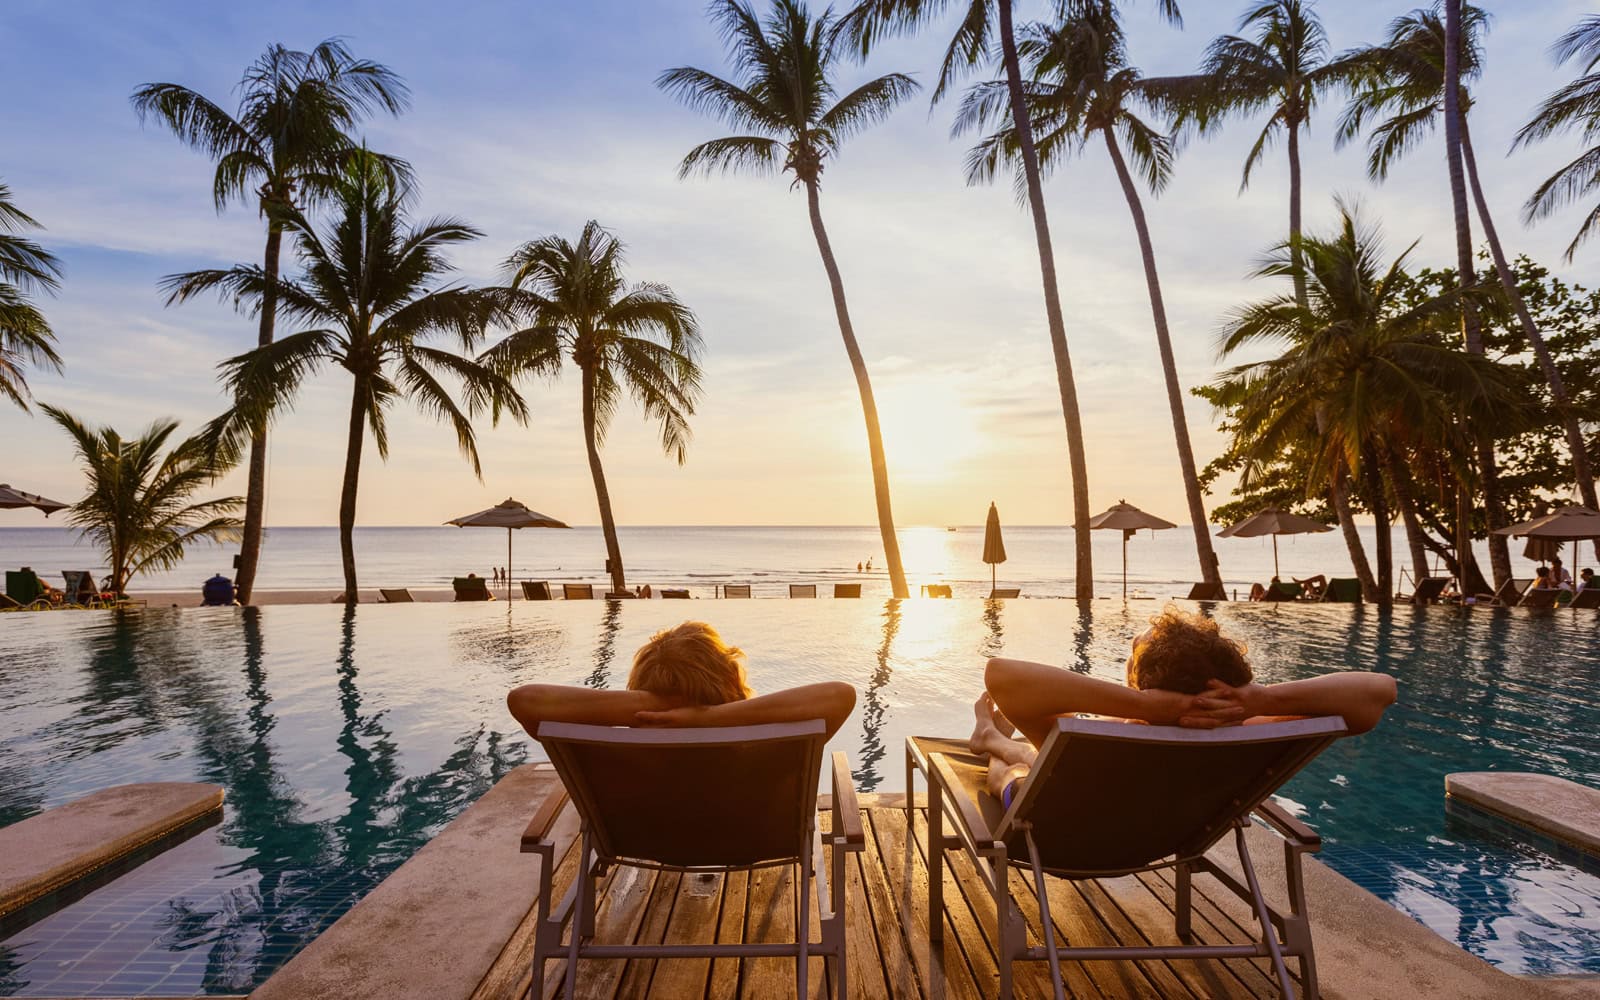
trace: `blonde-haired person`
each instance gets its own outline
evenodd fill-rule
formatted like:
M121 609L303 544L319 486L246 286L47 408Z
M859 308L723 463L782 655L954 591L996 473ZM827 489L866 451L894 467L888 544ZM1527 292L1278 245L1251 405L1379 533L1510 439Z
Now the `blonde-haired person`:
M1397 695L1394 678L1382 674L1352 671L1269 685L1256 684L1244 644L1224 635L1216 621L1169 606L1150 620L1150 628L1133 639L1126 665L1126 684L1117 684L1045 664L1002 658L988 660L984 693L974 705L975 727L969 742L973 753L989 756L988 791L1008 807L1017 783L1026 777L1039 749L1061 716L1087 714L1155 724L1210 728L1268 721L1275 717L1342 716L1349 736L1364 733L1376 726Z
M599 690L578 686L531 684L515 688L506 697L509 711L531 736L542 721L614 726L658 726L713 727L752 725L823 719L829 738L844 724L855 704L855 688L842 682L816 683L756 697L748 685L743 651L727 644L709 623L690 621L657 633L635 653L626 690Z

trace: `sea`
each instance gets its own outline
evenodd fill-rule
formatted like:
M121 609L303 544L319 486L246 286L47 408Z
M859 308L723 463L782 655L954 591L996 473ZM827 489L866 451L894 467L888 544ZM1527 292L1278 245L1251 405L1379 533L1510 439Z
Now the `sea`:
M751 584L753 597L787 597L787 584L817 584L818 596L828 596L834 583L861 583L863 597L889 597L891 590L876 526L623 526L618 533L628 584L689 589L694 597L716 597L722 583ZM492 578L494 569L511 565L511 580L605 583L605 544L600 528L524 529L512 533L512 559L508 562L506 530L421 526L355 528L354 542L361 588L449 589L451 578L471 573ZM983 525L906 527L897 531L911 593L928 584L948 584L957 598L988 595L992 568L983 562ZM992 569L995 585L1020 589L1023 597L1070 597L1074 592L1074 541L1070 527L1017 525L1002 527L1007 559ZM343 589L337 529L333 527L269 527L258 572L257 590ZM1192 531L1184 526L1158 532L1142 531L1126 541L1126 588L1129 598L1180 598L1200 576ZM0 567L29 567L59 587L62 570L91 570L98 580L106 569L103 555L70 527L0 527ZM1278 538L1277 558L1282 577L1354 576L1341 534L1334 532ZM129 591L199 591L203 581L216 573L231 576L236 545L194 547L177 567L140 574ZM1226 586L1241 597L1274 575L1274 542L1265 538L1213 540ZM1120 598L1124 592L1122 533L1098 530L1092 534L1096 597ZM1398 591L1409 593L1414 575L1401 529L1392 531ZM1521 541L1513 541L1514 574L1531 577L1535 563L1521 556ZM1570 552L1566 553L1573 575L1593 551ZM1376 527L1361 528L1369 554L1373 551ZM1480 558L1487 567L1486 549L1480 544Z

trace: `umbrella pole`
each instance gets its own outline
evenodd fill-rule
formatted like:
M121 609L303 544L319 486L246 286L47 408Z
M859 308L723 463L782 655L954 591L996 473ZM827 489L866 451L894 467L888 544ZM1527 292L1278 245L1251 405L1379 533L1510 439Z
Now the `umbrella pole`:
M1274 576L1281 579L1281 575L1279 569L1278 552L1277 535L1273 533L1274 565Z
M992 598L996 583L996 564L991 563L991 596Z
M1127 549L1128 533L1123 531L1122 554L1122 583L1123 599L1126 604L1127 598Z
M511 600L511 586L510 575L512 563L512 529L507 527L507 548L508 554L506 572L506 599L509 607Z

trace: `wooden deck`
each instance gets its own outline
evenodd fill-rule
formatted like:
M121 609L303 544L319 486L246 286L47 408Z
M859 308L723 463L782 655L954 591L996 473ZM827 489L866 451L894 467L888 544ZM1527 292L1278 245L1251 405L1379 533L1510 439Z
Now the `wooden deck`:
M909 838L902 795L862 796L867 850L848 856L848 982L851 997L980 1000L997 995L993 903L967 858L951 851L945 891L945 936L941 947L930 948L928 938L926 809L918 805ZM607 943L688 943L792 940L796 912L791 869L709 876L617 868L602 880L595 940ZM637 997L774 1000L795 997L794 959L583 960L577 981L577 995L585 1000L626 1000ZM1050 879L1050 904L1059 940L1077 945L1174 944L1171 874L1157 873L1081 883ZM1274 997L1278 994L1264 960L1063 963L1063 975L1071 997ZM529 996L532 919L530 915L475 992L472 1000L524 1000ZM1250 923L1240 924L1238 907L1208 897L1216 883L1196 878L1194 931L1204 943L1248 943L1257 936ZM1017 997L1051 997L1048 966L1040 961L1017 964ZM1040 915L1019 872L1012 871L1013 890L1036 942ZM811 996L831 997L833 970L812 959ZM556 898L565 892L577 868L576 848L567 851L556 875ZM544 1000L560 995L566 963L552 960L547 967Z

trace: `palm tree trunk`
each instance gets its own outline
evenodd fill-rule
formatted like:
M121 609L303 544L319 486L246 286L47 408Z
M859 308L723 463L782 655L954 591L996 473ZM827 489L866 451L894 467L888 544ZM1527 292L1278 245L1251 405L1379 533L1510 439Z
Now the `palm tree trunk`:
M1391 518L1388 501L1375 448L1369 443L1364 449L1361 457L1363 478L1368 495L1367 502L1375 521L1375 551L1377 563L1376 583L1379 591L1379 606L1390 606L1394 592Z
M1540 368L1551 390L1553 403L1562 420L1572 461L1574 475L1582 502L1587 508L1599 510L1594 476L1590 468L1580 422L1570 409L1570 400L1560 372L1515 280L1497 233L1479 178L1468 122L1463 114L1460 124L1461 149L1466 175L1500 281L1516 311L1524 333L1531 345ZM1594 541L1596 557L1600 559L1600 538Z
M1458 278L1463 295L1462 308L1463 335L1469 353L1482 356L1484 352L1480 319L1468 296L1475 282L1470 221L1462 157L1462 116L1460 106L1460 34L1461 0L1444 0L1445 30L1444 107L1448 170L1456 235ZM1506 538L1493 533L1505 523L1498 487L1498 473L1492 441L1486 434L1477 434L1477 451L1483 490L1492 570L1496 589L1511 577L1509 547Z
M829 281L841 335L855 376L866 425L878 522L894 598L909 598L909 593L893 517L886 458L870 377L854 333L848 309L842 280L821 215L818 184L813 176L805 181L811 225Z
M585 367L582 371L582 417L586 449L597 500L610 571L612 593L626 592L625 574L608 490L598 448L596 432L595 377L592 369Z
M1022 84L1022 77L1013 26L1012 0L998 0L1000 39L1014 124L1034 227L1047 315L1068 442L1073 499L1075 542L1075 595L1078 600L1093 600L1093 573L1089 523L1090 515L1085 448L1076 390L1059 296L1053 253L1043 195L1038 159Z
M263 538L267 451L267 429L263 426L253 434L249 457L246 501L238 572L235 583L239 603L246 605L250 603ZM269 223L263 264L267 280L262 296L258 333L258 347L272 344L275 333L276 292L275 283L279 275L282 228L276 223Z
M1353 568L1362 587L1364 598L1368 603L1378 603L1385 598L1378 586L1355 524L1345 485L1346 467L1341 457L1329 483L1329 496L1350 555Z
M1182 476L1203 580L1212 587L1220 587L1222 582L1198 480L1165 309L1152 243L1141 199L1113 132L1105 128L1102 132L1132 215L1141 253Z
M1302 230L1302 180L1298 133L1300 124L1296 117L1291 116L1287 124L1287 150L1290 178L1289 207L1289 225L1291 260L1293 267L1295 298L1298 306L1302 309L1308 308L1307 280L1303 269L1300 242Z
M359 600L353 539L360 465L365 433L366 404L369 395L363 382L357 378L353 391L348 430L347 450L339 510L339 537L344 579L344 600L346 604L357 604Z
M1398 456L1391 450L1386 450L1386 461L1388 476L1405 529L1412 562L1412 575L1415 580L1427 576L1428 559L1423 530L1417 514L1416 503L1409 472Z

